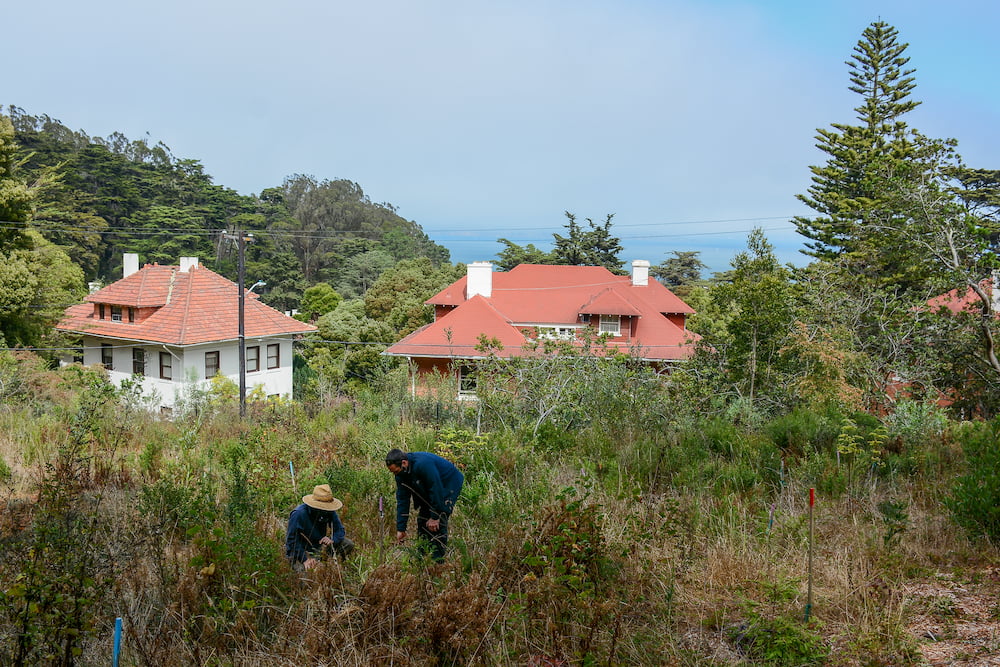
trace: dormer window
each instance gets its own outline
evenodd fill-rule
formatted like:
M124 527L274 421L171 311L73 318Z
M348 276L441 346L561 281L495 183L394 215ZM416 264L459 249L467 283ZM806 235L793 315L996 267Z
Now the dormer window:
M103 320L105 319L105 308L104 304L97 304L98 319Z
M621 328L621 318L617 315L600 315L599 334L607 334L614 337L620 336Z
M121 306L111 306L111 320L115 322L122 322L122 310Z

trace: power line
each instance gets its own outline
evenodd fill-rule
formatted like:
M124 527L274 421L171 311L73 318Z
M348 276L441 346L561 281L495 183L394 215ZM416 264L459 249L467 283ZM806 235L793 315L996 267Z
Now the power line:
M126 229L97 230L85 228L50 226L32 224L30 228L42 231L72 233L96 234L105 236L154 237L166 234L178 234L211 237L226 233L221 229L197 228L163 228L155 230ZM252 232L257 236L279 239L312 240L327 240L339 238L373 238L382 233L378 230L324 230L320 232L313 230L256 230ZM622 240L685 238L697 236L716 236L748 234L754 229L736 229L664 234L622 235L616 237ZM436 241L427 236L433 243L471 243L498 242L498 235L513 231L541 231L536 228L506 228L487 236L443 239ZM783 217L775 216L766 218L753 218L686 222L638 223L619 227L652 227L676 225L787 219ZM552 238L520 238L517 243L543 243L552 242ZM765 231L793 230L792 225L761 228ZM467 230L433 230L437 234L463 232ZM23 224L0 221L0 226L23 226ZM475 230L479 232L486 232L491 230Z

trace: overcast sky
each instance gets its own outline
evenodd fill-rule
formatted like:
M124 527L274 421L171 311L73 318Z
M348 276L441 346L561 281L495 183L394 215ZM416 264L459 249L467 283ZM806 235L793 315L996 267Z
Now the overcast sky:
M564 210L597 221L614 212L613 230L626 246L622 258L660 262L673 251L699 250L712 271L725 270L753 227L762 227L783 261L804 263L789 217L810 212L794 198L809 186L809 165L825 161L814 145L815 130L835 122L853 122L857 97L848 91L847 60L865 27L879 18L897 27L917 72L915 98L924 102L907 120L928 136L958 138L960 152L971 167L1000 168L1000 88L996 71L1000 3L995 0L838 0L834 1L592 0L395 0L264 2L257 0L176 0L165 2L51 0L10 3L4 8L4 61L0 105L14 105L98 137L115 132L166 144L176 157L200 160L216 184L254 195L296 173L357 182L373 201L390 203L451 251L453 261L490 260L500 251L499 236L549 249L553 232L563 232Z

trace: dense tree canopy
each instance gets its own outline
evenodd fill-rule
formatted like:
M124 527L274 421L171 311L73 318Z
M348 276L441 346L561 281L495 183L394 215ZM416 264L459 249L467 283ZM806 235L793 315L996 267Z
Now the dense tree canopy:
M393 205L372 203L357 184L346 180L319 180L310 176L292 175L280 186L264 190L259 197L247 196L214 184L198 160L176 158L164 144L130 139L117 132L104 139L73 130L47 116L32 116L17 107L9 107L9 116L2 119L0 147L0 206L7 206L0 233L15 239L36 209L32 227L63 249L88 278L109 282L120 277L122 254L138 252L141 262L177 263L180 256L198 256L204 264L234 280L237 273L237 254L233 245L222 242L223 233L252 232L256 240L246 248L246 276L268 283L261 300L282 310L297 309L306 287L325 281L343 294L360 297L381 272L403 258L428 257L436 267L448 263L448 250L430 240L417 224L398 215ZM23 177L15 181L4 175L19 167ZM46 184L28 198L27 184Z

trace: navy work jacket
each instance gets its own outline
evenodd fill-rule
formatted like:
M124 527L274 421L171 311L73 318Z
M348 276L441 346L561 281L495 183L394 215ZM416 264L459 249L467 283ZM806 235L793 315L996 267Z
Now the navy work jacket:
M303 562L312 555L319 553L321 549L320 541L330 529L330 536L334 544L340 543L346 535L345 529L336 512L312 508L303 503L294 509L289 518L286 536L286 557L293 562Z
M461 471L448 460L429 452L410 452L404 456L409 463L408 468L395 475L397 508L396 519L397 531L406 531L411 501L422 517L433 519L445 519L451 514L463 485L464 477Z

